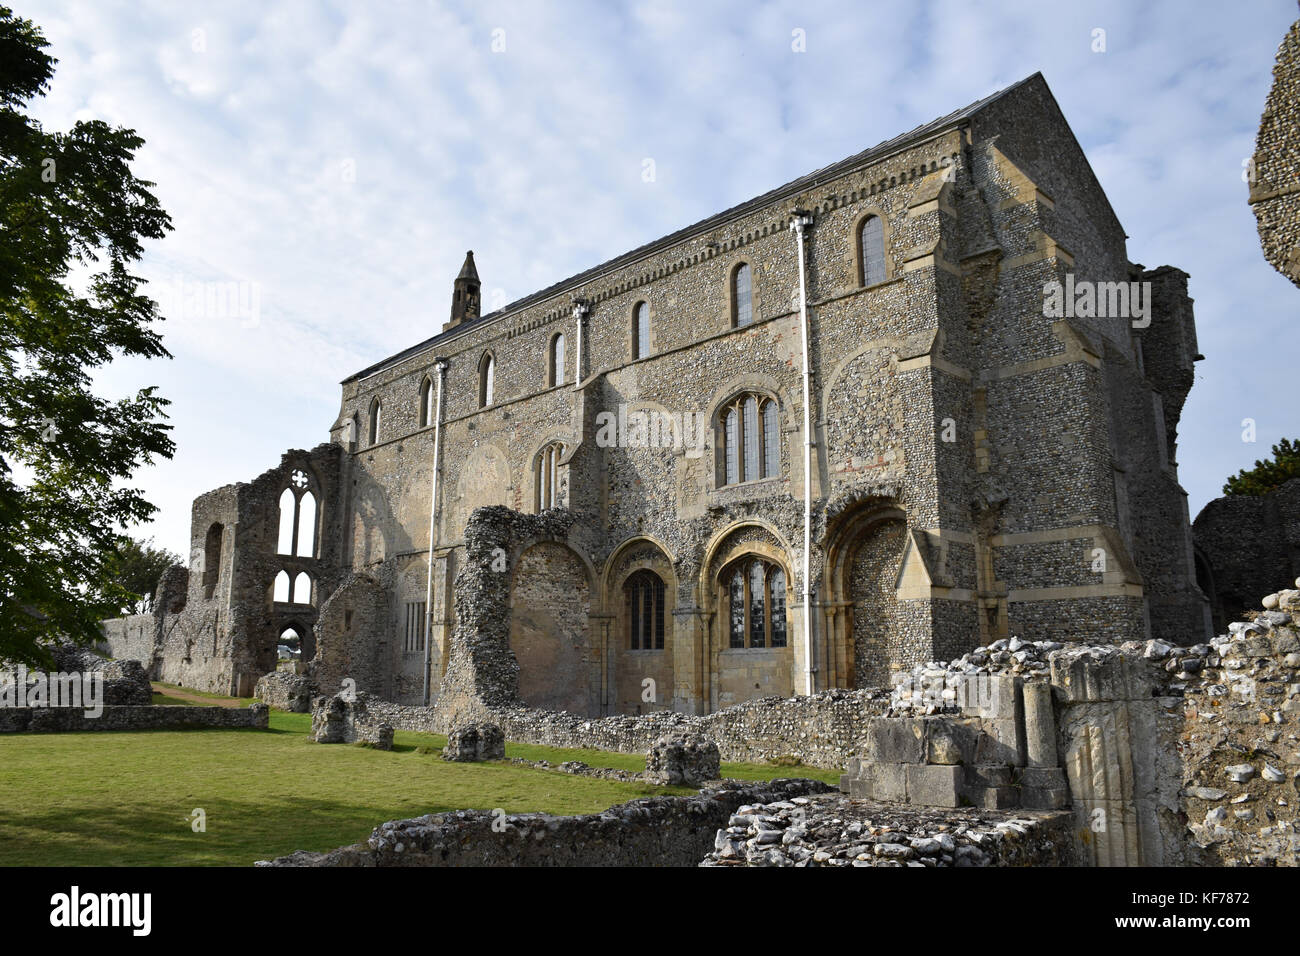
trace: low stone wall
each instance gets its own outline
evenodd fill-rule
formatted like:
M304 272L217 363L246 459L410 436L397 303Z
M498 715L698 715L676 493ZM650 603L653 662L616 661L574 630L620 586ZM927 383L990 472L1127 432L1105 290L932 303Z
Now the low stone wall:
M886 712L888 697L869 690L832 690L805 697L755 699L701 717L663 710L644 715L589 718L569 713L499 705L475 713L501 726L509 741L569 748L579 748L645 754L661 736L688 733L704 736L717 743L723 761L766 763L785 758L818 768L841 769L859 752L858 743L865 738L868 722ZM369 715L402 730L446 734L454 717L439 708L402 705L367 697Z
M367 842L323 853L301 851L270 861L258 861L261 866L695 866L712 850L718 832L741 806L754 803L771 803L828 791L827 785L813 780L778 780L764 785L741 785L730 782L718 789L708 789L695 796L641 798L596 814L560 817L543 814L504 815L485 810L463 810L386 823L375 829Z
M265 704L255 703L248 708L230 708L211 706L152 705L148 706L105 706L98 717L87 717L81 708L0 708L0 732L61 732L170 729L228 728L247 728L268 729L269 710Z
M254 695L257 699L276 709L292 712L305 713L311 712L313 700L315 696L315 684L309 676L279 670L262 675L255 686Z

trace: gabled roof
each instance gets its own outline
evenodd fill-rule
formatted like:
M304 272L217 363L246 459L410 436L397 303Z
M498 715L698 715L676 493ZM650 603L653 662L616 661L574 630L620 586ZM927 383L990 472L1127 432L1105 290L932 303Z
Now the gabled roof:
M1030 76L960 109L835 163L831 164L751 199L637 248L515 301L494 312L444 331L347 377L342 384L372 375L442 342L553 297L567 288L581 286L605 272L615 270L681 242L694 234L705 232L784 198L800 194L822 182L837 178L859 167L869 165L889 155L962 125L981 109L1035 79L1042 80L1041 73L1037 72ZM471 259L467 258L466 267L473 268Z

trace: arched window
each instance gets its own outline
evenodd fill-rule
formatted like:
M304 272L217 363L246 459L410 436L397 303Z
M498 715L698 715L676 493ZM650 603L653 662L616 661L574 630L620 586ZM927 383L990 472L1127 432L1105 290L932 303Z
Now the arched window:
M224 529L220 523L215 523L208 530L205 541L203 578L204 594L205 599L211 599L214 595L220 579L220 568Z
M721 477L723 485L779 476L780 470L780 452L778 419L779 411L774 400L761 395L747 393L736 397L723 408L719 423L723 446L720 458L723 464Z
M771 647L780 648L787 646L785 574L779 566L756 557L749 557L738 562L722 578L728 604L729 646L734 649Z
M491 353L485 353L479 363L479 407L486 407L492 404L494 395L494 369L495 361Z
M732 319L734 327L744 327L753 321L752 303L751 267L746 263L742 263L734 269L732 276Z
M421 383L419 397L420 408L419 413L419 425L422 429L432 424L434 411L433 406L434 392L432 379L426 376Z
M886 278L883 227L881 219L873 215L864 220L859 231L859 238L862 273L861 279L864 286L869 286L882 282Z
M316 517L316 500L311 491L304 491L298 502L299 509L296 546L296 552L298 556L307 557L314 557L314 548Z
M375 397L370 405L369 432L368 445L373 445L378 442L381 432L381 403L379 399Z
M558 333L552 338L548 356L548 385L553 386L563 385L565 381L565 337L563 333Z
M315 496L308 488L310 480L303 470L295 469L290 476L290 486L283 490L279 500L279 520L277 554L315 558L317 502Z
M312 599L312 581L310 576L304 571L297 574L294 580L293 588L292 603L299 604L310 604Z
M276 602L288 603L290 599L290 592L291 582L287 571L281 569L274 578L273 599Z
M634 310L633 333L633 359L639 359L647 357L650 353L650 322L648 304L643 301L637 304Z
M557 442L553 442L544 447L535 460L535 511L539 512L559 506L558 485L559 465L564 453L564 444Z
M293 553L294 537L294 526L296 515L296 499L291 489L285 487L279 499L279 526L277 550L278 554L289 555Z
M623 586L627 627L632 650L664 650L665 618L665 586L661 578L651 570L640 570L631 575Z

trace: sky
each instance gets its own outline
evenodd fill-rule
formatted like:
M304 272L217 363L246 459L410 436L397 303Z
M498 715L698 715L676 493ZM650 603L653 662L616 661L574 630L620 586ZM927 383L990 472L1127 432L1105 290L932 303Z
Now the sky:
M1265 456L1280 437L1300 437L1293 354L1300 292L1263 261L1243 174L1269 88L1276 48L1298 11L1294 0L1141 3L853 2L435 3L403 0L345 3L10 2L19 15L36 21L59 61L50 92L28 110L50 130L94 118L135 129L145 138L135 166L172 217L174 231L148 247L139 269L167 319L160 328L173 360L117 361L97 375L96 390L117 397L154 384L168 400L176 456L139 472L137 483L160 509L152 523L132 531L185 556L193 497L277 466L283 451L327 442L347 376L440 330L466 249L474 249L486 312L960 107L1038 71L1042 71L1128 234L1128 257L1150 268L1167 263L1188 271L1202 354L1179 433L1179 471L1193 517L1231 474ZM232 299L193 295L231 287ZM1245 418L1255 422L1253 442L1243 440Z

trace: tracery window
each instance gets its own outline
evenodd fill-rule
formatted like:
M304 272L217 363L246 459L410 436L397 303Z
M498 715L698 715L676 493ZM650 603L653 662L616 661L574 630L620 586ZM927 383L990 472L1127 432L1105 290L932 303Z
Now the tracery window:
M311 558L315 557L317 505L316 497L309 489L310 479L300 468L290 475L290 486L283 490L279 500L279 525L277 553Z
M776 401L760 394L747 393L736 397L724 407L720 417L720 430L722 438L723 485L779 476L780 456L778 409Z
M734 649L771 647L778 648L787 646L786 597L786 578L783 570L777 565L755 556L741 560L722 576L728 605L729 646Z
M631 650L664 650L665 620L665 585L661 578L652 571L643 569L629 576L623 587L627 625Z
M559 442L552 442L544 447L535 459L535 511L539 512L560 506L558 491L559 465L564 453L564 445Z

